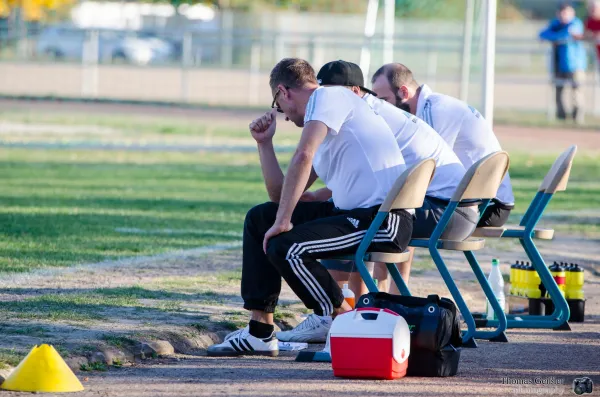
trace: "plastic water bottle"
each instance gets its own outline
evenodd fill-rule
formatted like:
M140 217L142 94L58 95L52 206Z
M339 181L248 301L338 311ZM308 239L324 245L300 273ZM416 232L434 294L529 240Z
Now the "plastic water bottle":
M343 286L342 292L344 297L344 299L354 310L355 306L355 294L348 288L348 284L346 282Z
M504 282L499 266L499 261L496 259L492 259L492 268L490 273L488 277L488 281L495 296L503 310L505 310L505 303ZM489 320L496 320L497 316L494 312L494 310L490 302L486 299L487 306L486 311L486 318Z

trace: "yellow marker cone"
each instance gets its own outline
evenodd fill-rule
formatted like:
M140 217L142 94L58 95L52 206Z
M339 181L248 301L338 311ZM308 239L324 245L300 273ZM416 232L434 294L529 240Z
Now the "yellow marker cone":
M39 346L35 346L23 360L19 364L2 384L0 388L13 391L38 392L70 392L83 391L84 387L58 353L51 345L44 344Z

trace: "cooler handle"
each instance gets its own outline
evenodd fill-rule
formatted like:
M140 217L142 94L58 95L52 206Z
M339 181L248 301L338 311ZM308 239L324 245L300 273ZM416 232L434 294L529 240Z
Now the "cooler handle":
M356 318L359 314L363 314L365 312L373 313L374 314L378 314L382 312L384 312L395 316L399 316L399 314L389 309L385 308L380 309L370 308L357 308L353 317L353 319L357 319Z

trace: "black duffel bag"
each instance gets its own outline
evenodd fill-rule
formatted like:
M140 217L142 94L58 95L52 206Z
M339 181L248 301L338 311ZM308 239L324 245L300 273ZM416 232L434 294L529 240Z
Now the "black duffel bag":
M365 307L384 308L391 310L402 316L408 323L411 333L410 353L408 363L407 376L442 377L453 376L457 373L462 343L460 325L455 304L451 300L434 295L430 295L426 298L407 296L398 296L380 292L363 295L356 304L357 308Z

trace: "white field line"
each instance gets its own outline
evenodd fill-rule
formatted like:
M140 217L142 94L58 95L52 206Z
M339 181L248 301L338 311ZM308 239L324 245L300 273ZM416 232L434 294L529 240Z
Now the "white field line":
M208 235L221 236L242 237L242 232L230 232L214 230L183 229L150 229L128 228L118 227L120 228L115 228L115 232L126 234L153 235L181 235L185 234Z
M54 142L34 141L36 142L14 142L0 138L0 147L17 148L44 149L80 149L103 150L132 151L160 151L193 152L201 151L218 152L253 153L256 152L256 145L249 144L232 144L210 145L191 143L182 144L178 143L126 142L102 142L86 141L70 142L66 141ZM296 147L289 145L278 146L275 147L278 152L293 152Z
M60 135L102 135L115 134L121 131L110 128L88 125L67 126L58 124L34 124L0 121L0 134L15 135L45 135L49 134Z
M207 254L218 252L240 247L243 245L241 241L227 242L191 249L175 251L157 255L130 257L119 259L77 265L69 267L41 269L26 273L13 274L9 273L0 275L0 285L5 288L28 286L30 287L34 285L36 279L55 277L82 271L129 267L142 267L152 262L182 259L203 256Z

